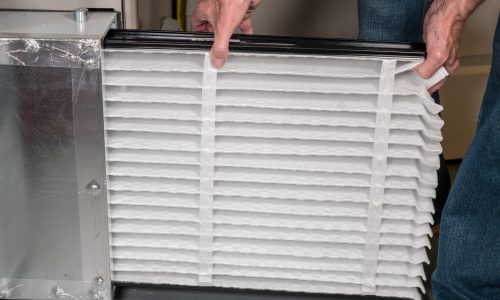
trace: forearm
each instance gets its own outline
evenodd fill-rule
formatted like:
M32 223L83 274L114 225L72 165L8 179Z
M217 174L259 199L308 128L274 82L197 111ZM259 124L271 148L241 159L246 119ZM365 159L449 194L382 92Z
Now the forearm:
M470 16L474 11L484 0L434 0L432 5L436 7L436 11L444 14L457 21L465 22Z
M464 19L465 21L473 12L484 0L463 0L459 2L463 2L461 6L460 4L461 15Z

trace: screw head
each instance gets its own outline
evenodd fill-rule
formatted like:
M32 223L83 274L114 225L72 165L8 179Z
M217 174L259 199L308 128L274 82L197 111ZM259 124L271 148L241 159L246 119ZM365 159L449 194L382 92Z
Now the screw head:
M95 196L99 195L101 191L101 187L97 181L95 180L91 180L87 185L86 187L90 194L91 194L94 196Z
M88 21L89 18L88 13L89 12L87 8L78 8L73 11L73 18L75 22L83 22Z
M104 284L104 280L103 277L100 276L95 279L97 284L100 285Z

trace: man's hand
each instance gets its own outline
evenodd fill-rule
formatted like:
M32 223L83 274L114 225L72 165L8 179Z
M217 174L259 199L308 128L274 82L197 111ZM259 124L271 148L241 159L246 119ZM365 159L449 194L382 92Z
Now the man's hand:
M238 27L243 34L253 34L253 27L250 15L251 11L255 9L261 0L200 0L195 10L192 15L192 27L194 31L214 32L215 36L215 40L211 52L212 63L214 67L221 68L224 64L228 55L230 37Z
M444 66L450 75L460 66L460 60L459 53L462 30L465 22L482 0L434 0L427 13L424 23L424 33L423 38L427 46L427 57L425 61L417 67L417 71L422 78L427 79L436 73L438 69ZM437 90L444 84L444 80L433 86L430 90L431 93Z

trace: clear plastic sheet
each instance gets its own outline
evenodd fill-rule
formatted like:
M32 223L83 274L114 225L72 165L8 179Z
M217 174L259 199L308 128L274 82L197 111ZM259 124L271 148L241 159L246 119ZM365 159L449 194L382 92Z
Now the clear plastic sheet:
M89 282L79 281L57 280L25 279L0 279L0 299L58 299L81 300L101 300L108 299L109 290L109 286L102 277L98 277Z
M83 68L87 70L93 70L99 68L100 64L99 56L101 40L97 39L86 39L64 40L44 39L22 38L0 38L0 55L2 64L39 67Z
M19 38L0 38L0 158L0 236L0 298L19 299L110 299L109 255L106 212L105 184L102 121L100 51L100 39L70 39L66 40Z

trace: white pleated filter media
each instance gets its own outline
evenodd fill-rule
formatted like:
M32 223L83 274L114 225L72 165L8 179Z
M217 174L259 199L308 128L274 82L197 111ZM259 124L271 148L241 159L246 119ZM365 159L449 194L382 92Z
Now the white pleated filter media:
M104 54L104 93L112 276L115 282L203 286L315 293L375 295L419 299L425 278L423 264L428 262L426 248L430 246L431 225L439 160L442 121L438 115L441 107L434 102L413 68L421 59L396 58L232 53L225 67L219 71L211 67L208 52L163 50L106 50Z

